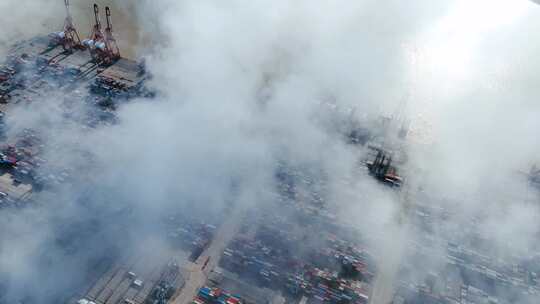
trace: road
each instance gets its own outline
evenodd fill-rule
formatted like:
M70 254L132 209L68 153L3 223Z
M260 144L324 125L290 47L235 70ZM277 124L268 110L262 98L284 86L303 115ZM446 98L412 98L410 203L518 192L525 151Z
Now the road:
M370 304L389 304L392 302L395 291L397 276L403 255L406 241L407 231L406 225L402 225L400 226L393 226L388 228L387 235L381 238L381 243L378 251L381 254L377 254L377 262L378 268L370 298Z
M384 264L378 272L376 276L370 300L370 304L391 304L395 290L395 279L397 272L399 268L399 259L395 258L390 259L385 259Z
M187 262L184 268L187 272L185 275L186 277L186 282L183 288L175 296L171 302L174 304L189 304L195 297L199 289L200 288L205 285L209 273L219 264L219 260L223 251L227 245L234 237L238 232L241 226L242 210L244 209L237 207L227 216L225 222L221 225L209 246L203 252L195 262Z

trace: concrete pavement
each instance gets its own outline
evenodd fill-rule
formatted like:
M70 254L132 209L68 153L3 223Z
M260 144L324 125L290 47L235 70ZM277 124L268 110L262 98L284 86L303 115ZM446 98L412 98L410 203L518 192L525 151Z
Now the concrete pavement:
M219 228L211 242L195 262L189 262L184 265L184 269L187 271L186 276L187 276L185 285L175 296L171 302L174 304L189 304L195 297L199 289L205 285L209 273L218 265L222 253L228 244L238 232L241 226L243 209L237 206L231 213Z

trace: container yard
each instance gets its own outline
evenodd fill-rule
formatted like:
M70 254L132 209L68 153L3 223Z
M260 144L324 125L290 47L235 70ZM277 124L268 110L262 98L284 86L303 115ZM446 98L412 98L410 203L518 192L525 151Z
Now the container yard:
M69 303L77 304L90 303L102 304L115 303L129 303L142 304L149 303L156 304L167 303L174 293L184 285L185 281L183 273L179 263L183 261L177 261L175 255L158 252L148 252L145 254L120 260L111 267L84 293L80 296L74 297Z
M284 218L280 220L274 215L268 217L260 214L249 216L244 225L253 227L255 221L260 224L254 229L247 229L232 240L224 251L220 263L221 270L212 275L212 282L221 286L236 286L240 280L246 282L255 288L279 292L290 301L297 301L304 297L310 302L333 303L368 303L371 290L371 285L376 269L372 257L365 247L340 238L328 231L320 231L316 241L308 239L291 231L297 231L294 223Z
M239 296L230 294L226 291L219 288L212 288L207 286L203 286L205 287L200 288L197 294L197 298L192 302L199 304L199 303L210 304L243 304L244 302Z
M381 4L377 1L344 1L342 5L271 3L232 5L226 1L126 1L96 0L96 4L80 0L73 9L69 0L39 4L4 1L12 11L0 43L0 107L0 304L537 304L540 296L540 174L536 131L538 111L534 87L535 49L527 46L537 26L538 6L501 6L489 21L477 18L493 13L490 6L454 0L429 10L426 3ZM117 42L130 48L144 59L128 58Z
M0 179L0 193L4 193L0 207L21 206L30 198L32 192L48 186L55 186L68 182L73 168L59 167L47 159L43 152L46 147L37 130L24 129L9 138L5 138L4 121L9 115L12 108L26 106L44 99L56 98L60 100L64 114L82 126L93 127L106 123L114 123L115 117L114 110L117 104L135 97L152 95L143 85L149 76L145 71L143 64L121 56L113 34L111 9L105 8L106 26L102 26L99 6L94 6L94 23L90 37L83 39L79 33L70 12L69 1L65 1L66 17L60 31L18 42L12 46L5 61L0 64L0 132L0 171L3 175ZM84 108L86 113L73 113L72 108ZM79 105L73 107L74 102Z
M202 253L209 245L217 228L216 226L207 222L201 221L194 218L188 218L180 215L168 217L165 224L167 231L167 239L172 246L190 252L189 260L193 262L197 260ZM207 218L208 222L211 219Z

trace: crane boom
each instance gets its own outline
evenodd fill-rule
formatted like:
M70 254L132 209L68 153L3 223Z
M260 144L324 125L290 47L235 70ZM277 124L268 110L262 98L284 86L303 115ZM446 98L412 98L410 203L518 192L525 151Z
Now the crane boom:
M107 5L106 9L106 13L107 29L108 29L112 31L112 29L111 16L110 9Z
M101 32L101 25L99 15L99 6L96 4L94 4L93 9L94 7L95 23L95 28L100 30Z
M111 18L111 11L109 7L107 6L105 12L106 10L106 17L107 27L105 31L107 47L110 52L110 55L116 59L120 58L120 51L116 41L113 35L112 23Z
M70 8L69 0L64 0L65 4L67 18L70 19L71 19L71 16L69 6Z

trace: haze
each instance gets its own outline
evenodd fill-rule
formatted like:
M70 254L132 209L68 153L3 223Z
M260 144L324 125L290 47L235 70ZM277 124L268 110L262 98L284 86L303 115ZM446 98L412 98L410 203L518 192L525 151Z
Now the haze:
M508 298L508 290L496 288L486 296L500 297L500 303L538 303L540 282L532 279L538 272L540 219L538 190L526 176L540 160L540 102L540 59L540 6L528 0L361 0L355 1L215 0L95 1L102 7L111 6L115 34L123 57L144 61L150 77L146 86L156 93L117 104L115 122L87 128L72 118L86 115L87 106L76 102L66 116L64 91L51 91L29 104L16 104L6 114L6 142L13 141L23 129L37 130L43 140L43 156L49 163L38 170L49 173L52 167L74 167L71 181L32 194L37 206L0 210L0 303L58 303L58 299L84 285L95 261L153 250L164 254L170 249L153 235L163 227L164 218L177 214L211 223L203 217L230 217L240 222L255 210L296 221L295 207L281 207L275 169L284 164L315 182L299 187L294 203L305 208L312 192L324 197L324 206L314 214L331 214L335 223L357 230L376 261L378 271L373 280L369 303L417 303L400 293L405 287L428 281L435 272L441 281L449 282L447 254L448 243L475 247L492 262L509 259L524 269L527 287ZM61 30L65 15L62 0L0 0L0 56L4 59L15 42ZM379 136L384 149L400 151L408 159L397 168L405 182L399 190L380 183L369 174L362 161L371 158L370 144L351 144L346 134L352 124ZM90 2L71 0L71 9L78 32L86 38L94 21ZM298 221L291 233L305 236L306 248L318 243L319 231ZM432 291L435 303L462 303ZM406 124L410 131L402 141L392 129ZM380 117L392 118L391 128L381 131ZM422 218L425 212L430 215L428 230ZM298 249L298 256L307 255L308 249ZM60 241L69 237L69 249ZM225 244L208 247L224 250ZM225 232L227 224L216 228Z

